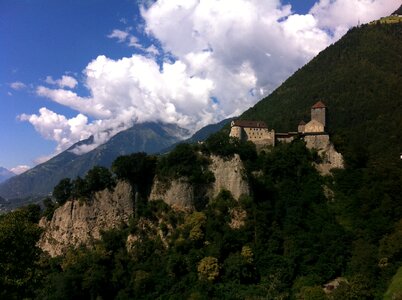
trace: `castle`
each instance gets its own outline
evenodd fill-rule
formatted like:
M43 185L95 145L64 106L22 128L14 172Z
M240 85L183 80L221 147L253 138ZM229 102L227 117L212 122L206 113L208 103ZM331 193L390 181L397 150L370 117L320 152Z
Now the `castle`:
M260 149L267 146L274 146L278 142L290 142L297 137L302 137L306 142L307 148L312 148L319 149L328 144L329 140L329 135L325 132L326 122L326 107L324 103L319 101L311 107L311 120L306 124L303 120L299 123L297 132L276 133L274 129L269 130L269 129L265 122L259 121L254 121L236 120L231 122L231 127L230 136L235 137L243 141L251 141L256 144L257 148Z

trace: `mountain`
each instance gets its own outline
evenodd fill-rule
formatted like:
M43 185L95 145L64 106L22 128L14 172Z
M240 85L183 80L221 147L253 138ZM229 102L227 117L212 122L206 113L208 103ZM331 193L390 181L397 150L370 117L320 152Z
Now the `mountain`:
M188 131L173 124L147 123L137 124L130 128L117 134L104 144L99 146L93 150L82 155L78 155L72 152L76 147L92 143L92 138L79 142L60 154L22 174L9 179L0 185L0 195L4 198L8 199L44 196L49 194L60 180L67 177L74 178L78 176L82 176L95 165L110 167L112 163L117 156L137 152L156 153L174 143L180 140L182 136L188 135Z
M296 131L300 120L308 120L310 107L318 100L322 100L328 108L327 119L327 129L331 135L337 149L344 153L347 163L378 163L388 162L394 164L400 164L400 155L402 148L402 23L388 24L373 23L351 29L343 38L323 51L305 66L297 71L270 95L242 114L240 119L257 120L265 121L269 128L273 128L279 132Z
M396 11L391 14L393 15L402 15L402 4Z
M3 182L8 179L16 175L16 174L13 173L7 169L2 167L0 167L0 183Z
M234 118L229 118L221 121L215 124L210 124L202 128L196 132L189 138L169 146L161 151L161 153L165 153L169 152L173 149L180 143L197 143L197 142L206 140L210 135L221 130L224 126L230 123Z

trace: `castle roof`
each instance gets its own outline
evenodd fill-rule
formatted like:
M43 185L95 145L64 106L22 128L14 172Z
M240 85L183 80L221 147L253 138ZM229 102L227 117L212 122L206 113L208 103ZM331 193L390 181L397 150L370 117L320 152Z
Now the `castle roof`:
M326 108L325 104L321 101L319 101L315 103L312 107L312 109Z
M299 124L300 125L305 125L307 123L303 120L301 120Z
M235 120L234 122L233 120L232 126L246 127L249 128L268 128L268 127L265 122L261 121L257 121L239 120Z

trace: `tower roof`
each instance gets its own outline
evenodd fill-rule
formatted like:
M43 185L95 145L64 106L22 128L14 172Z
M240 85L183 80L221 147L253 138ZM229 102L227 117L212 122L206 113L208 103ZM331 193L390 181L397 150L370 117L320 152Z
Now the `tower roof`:
M325 104L321 101L319 101L315 103L312 107L312 109L325 108L326 108Z
M299 124L300 125L306 125L306 122L303 120L301 120Z

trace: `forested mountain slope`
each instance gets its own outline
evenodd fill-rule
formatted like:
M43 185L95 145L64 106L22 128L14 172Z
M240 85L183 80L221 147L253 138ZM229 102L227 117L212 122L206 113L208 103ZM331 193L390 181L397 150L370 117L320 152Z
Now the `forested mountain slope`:
M326 49L282 84L277 90L241 115L241 119L263 120L272 128L278 131L295 131L300 120L309 120L309 108L318 100L322 100L328 106L328 131L333 135L333 139L336 145L347 157L359 155L368 155L368 157L358 159L390 160L395 161L399 159L399 154L402 150L402 23L390 25L382 24L366 25L352 29L339 41Z
M180 140L182 136L188 135L188 131L172 124L149 123L137 124L130 128L117 134L107 142L84 154L78 155L72 152L73 149L82 144L92 144L91 138L85 141L80 142L46 162L37 166L30 170L18 176L12 178L0 185L0 195L8 199L47 195L60 180L67 177L74 178L78 176L84 176L88 170L97 165L106 167L110 167L112 162L120 155L126 155L135 152L143 151L149 153L156 153L176 142Z

